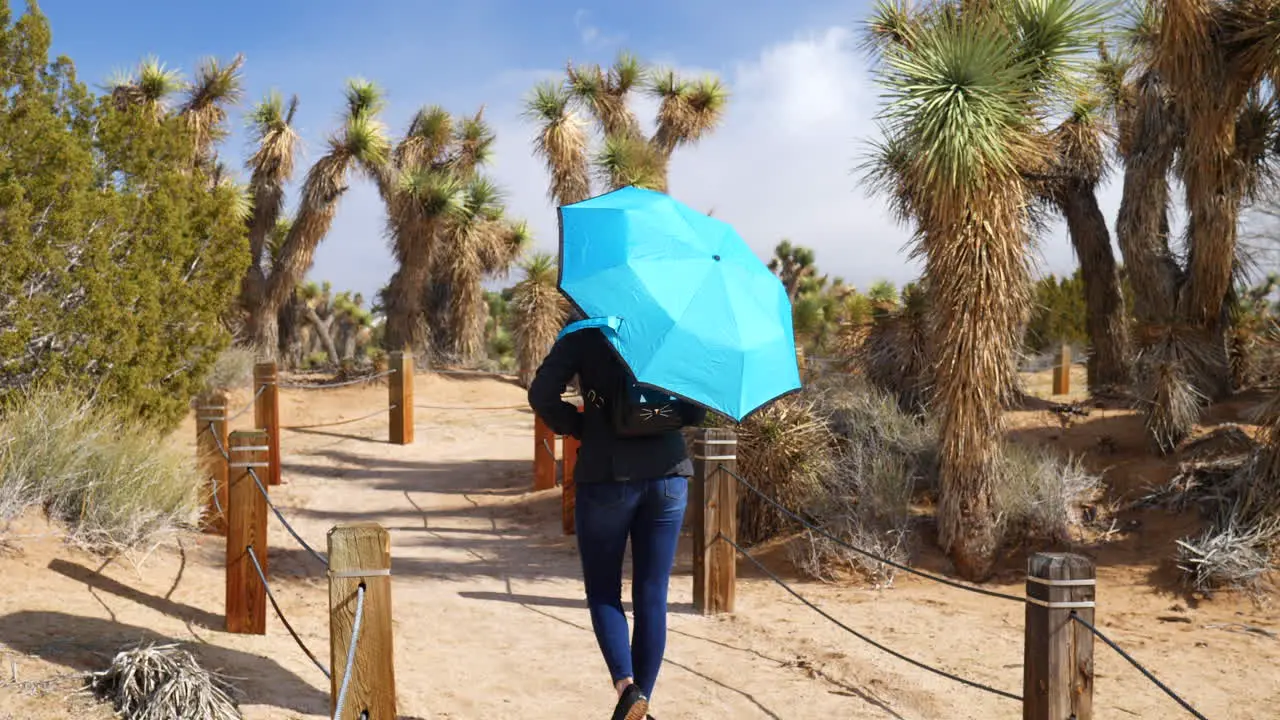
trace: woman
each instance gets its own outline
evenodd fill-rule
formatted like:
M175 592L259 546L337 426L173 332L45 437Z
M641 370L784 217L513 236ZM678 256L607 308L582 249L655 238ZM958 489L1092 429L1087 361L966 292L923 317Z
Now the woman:
M652 432L621 418L636 402L634 381L601 329L569 327L553 347L538 371L528 391L530 405L554 432L581 440L575 472L575 525L592 625L618 695L612 720L641 720L645 719L665 650L668 587L687 500L691 464L680 427L701 424L707 411L660 394L658 406L647 406L630 417L666 419ZM635 621L634 643L629 643L628 626L621 599L622 568L628 536L632 543L633 576L632 597ZM583 412L560 398L575 375L584 399Z

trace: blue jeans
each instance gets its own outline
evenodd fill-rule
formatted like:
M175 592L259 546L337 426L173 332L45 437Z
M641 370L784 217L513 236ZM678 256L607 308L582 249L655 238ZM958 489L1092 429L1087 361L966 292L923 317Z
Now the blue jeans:
M688 478L673 476L647 481L588 483L576 485L575 524L583 570L586 595L594 632L614 682L630 677L651 698L663 658L666 639L667 594L688 495ZM633 566L632 599L635 622L634 638L628 642L628 625L621 599L622 569L628 536L631 540Z

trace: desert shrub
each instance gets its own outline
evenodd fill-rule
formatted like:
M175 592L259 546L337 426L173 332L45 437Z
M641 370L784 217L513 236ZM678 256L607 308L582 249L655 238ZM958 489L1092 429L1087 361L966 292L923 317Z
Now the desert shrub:
M250 385L252 381L255 358L254 353L250 350L238 347L229 347L218 356L204 382L204 392L209 393L223 392Z
M1093 506L1101 496L1103 490L1101 478L1087 470L1078 457L1063 457L1043 449L1007 443L1003 454L1001 471L995 488L993 503L1000 534L1006 544L1040 541L1054 543L1071 541L1071 530L1084 524L1086 509Z
M846 543L896 562L908 561L911 544L912 503L915 495L936 486L936 442L930 426L899 408L897 399L860 379L848 377L829 377L809 391L817 398L814 409L832 435L832 471L826 475L805 511L814 524ZM832 579L839 570L862 575L877 585L891 584L897 570L811 531L791 547L792 557L803 572L821 579Z
M93 392L129 411L169 427L178 422L230 335L221 320L233 303L249 257L241 190L230 183L219 182L202 166L193 166L193 132L186 118L155 115L140 107L121 108L108 96L95 96L76 76L73 63L64 58L49 62L50 27L33 2L21 19L11 24L7 13L0 14L0 170L0 392L2 400L44 380Z
M235 690L225 677L202 668L192 654L179 646L146 644L118 652L106 670L92 673L86 678L89 690L99 699L110 702L120 716L129 720L240 720L242 716L234 697Z
M740 474L763 493L788 509L804 508L815 499L831 469L831 436L823 419L815 410L814 401L806 395L795 395L780 400L747 418L738 428L738 463ZM738 539L748 544L760 542L798 529L795 523L781 514L758 495L746 488L739 488Z
M191 525L198 514L200 481L192 459L164 442L162 434L113 407L95 404L72 392L35 389L10 402L0 423L0 437L6 438L0 456L0 519L8 520L33 507L42 507L50 518L66 523L70 540L99 552L144 546L174 527Z

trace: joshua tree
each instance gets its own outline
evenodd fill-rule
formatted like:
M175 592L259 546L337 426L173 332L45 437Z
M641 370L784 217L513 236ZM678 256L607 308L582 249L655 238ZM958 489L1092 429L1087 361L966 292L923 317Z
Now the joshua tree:
M814 276L816 272L814 252L809 248L792 244L790 240L784 239L775 247L774 256L768 263L769 269L778 275L787 291L788 297L795 303L803 280Z
M1053 150L1048 171L1039 187L1040 194L1066 218L1069 236L1081 267L1086 292L1088 333L1092 350L1088 359L1088 383L1091 390L1127 385L1129 377L1127 318L1118 267L1112 250L1109 230L1097 198L1097 188L1107 170L1107 151L1104 143L1109 131L1101 98L1083 97L1075 102L1070 114L1051 134Z
M884 135L872 164L871 180L892 199L896 214L914 224L916 249L925 259L924 285L930 300L933 392L930 405L939 419L940 457L939 539L962 576L977 580L988 575L997 548L992 493L999 465L1005 395L1015 384L1019 331L1028 314L1030 287L1028 248L1032 226L1027 211L1032 190L1024 175L1045 169L1051 153L1038 119L1073 74L1073 59L1088 50L1102 19L1093 8L1067 0L1016 0L1012 4L946 3L916 12L897 4L881 4L870 24L870 42L877 52L879 79L887 94Z
M563 327L567 314L566 302L557 288L557 269L554 257L547 254L535 254L521 265L526 277L515 286L512 299L513 325L520 382L527 387L538 367L554 343L558 332Z
M719 125L729 95L718 79L712 77L687 82L670 71L650 71L633 55L623 52L608 70L597 65L569 65L564 80L536 85L526 105L526 116L541 125L534 146L547 165L551 178L548 191L553 201L564 206L584 199L592 194L592 167L599 183L609 190L631 185L666 191L669 160L677 147L695 143ZM641 87L660 100L656 131L646 139L628 102L632 92ZM589 113L604 140L601 148L593 156L581 115Z
M329 151L311 167L304 182L298 207L288 234L284 239L271 274L267 281L263 301L250 312L250 334L258 352L267 357L275 357L278 349L278 313L291 297L313 262L315 250L326 235L336 214L340 198L347 188L347 178L352 169L378 167L385 163L389 150L383 127L376 117L382 107L381 93L373 83L357 80L349 82L347 90L347 113L343 130L329 139Z
M1230 391L1230 372L1225 341L1233 280L1242 267L1235 237L1240 208L1259 187L1274 129L1274 106L1260 95L1261 84L1280 68L1273 49L1280 41L1276 23L1269 19L1276 11L1274 2L1203 2L1199 0L1170 0L1145 3L1129 31L1126 53L1104 53L1104 61L1112 69L1110 86L1118 101L1118 148L1125 167L1124 193L1116 230L1133 290L1137 323L1137 392L1146 411L1148 428L1161 451L1171 451L1192 429L1203 403ZM1181 176L1188 213L1186 262L1181 264L1169 244L1169 175L1175 171Z
M247 312L252 312L264 302L267 282L288 231L288 222L282 218L286 183L292 178L298 139L291 123L297 108L297 96L292 97L287 107L279 93L272 92L254 107L250 117L250 127L257 147L246 163L250 176L249 190L252 201L252 212L248 221L251 261L241 287L241 306Z

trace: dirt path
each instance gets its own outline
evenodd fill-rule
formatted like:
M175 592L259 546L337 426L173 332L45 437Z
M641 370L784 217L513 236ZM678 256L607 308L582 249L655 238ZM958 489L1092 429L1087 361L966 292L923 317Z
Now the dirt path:
M406 447L387 445L384 418L282 434L285 484L271 494L305 540L323 550L327 530L338 522L374 520L392 533L396 668L400 711L405 718L491 719L504 717L554 720L607 717L613 696L582 599L576 548L560 531L558 491L530 494L531 416L520 410L418 410L416 444ZM329 684L272 617L265 638L221 633L223 547L219 538L187 536L181 553L162 549L137 570L122 561L108 565L41 539L27 540L23 555L0 560L0 572L25 589L0 595L0 645L22 679L51 678L104 665L120 646L142 639L189 642L205 663L239 679L249 720L325 717ZM692 614L687 539L673 580L670 642L653 712L661 720L740 718L1019 718L1019 704L954 684L881 653L820 618L743 564L737 614L708 619ZM1280 642L1260 635L1209 628L1231 622L1276 629L1277 614L1224 605L1190 610L1142 585L1146 568L1102 568L1099 622L1213 719L1269 717L1280 700ZM905 653L1015 694L1021 692L1022 606L905 579L889 592L802 583L802 592L857 629ZM291 623L328 665L327 591L322 570L272 517L270 533L271 583ZM1098 647L1098 717L1178 717L1176 707L1102 646ZM386 400L385 388L354 388L322 392L286 391L281 404L285 426L362 416ZM447 406L518 405L524 392L493 380L423 377L417 382L417 402ZM0 676L0 715L37 719L66 717L66 701L9 679L7 669Z

